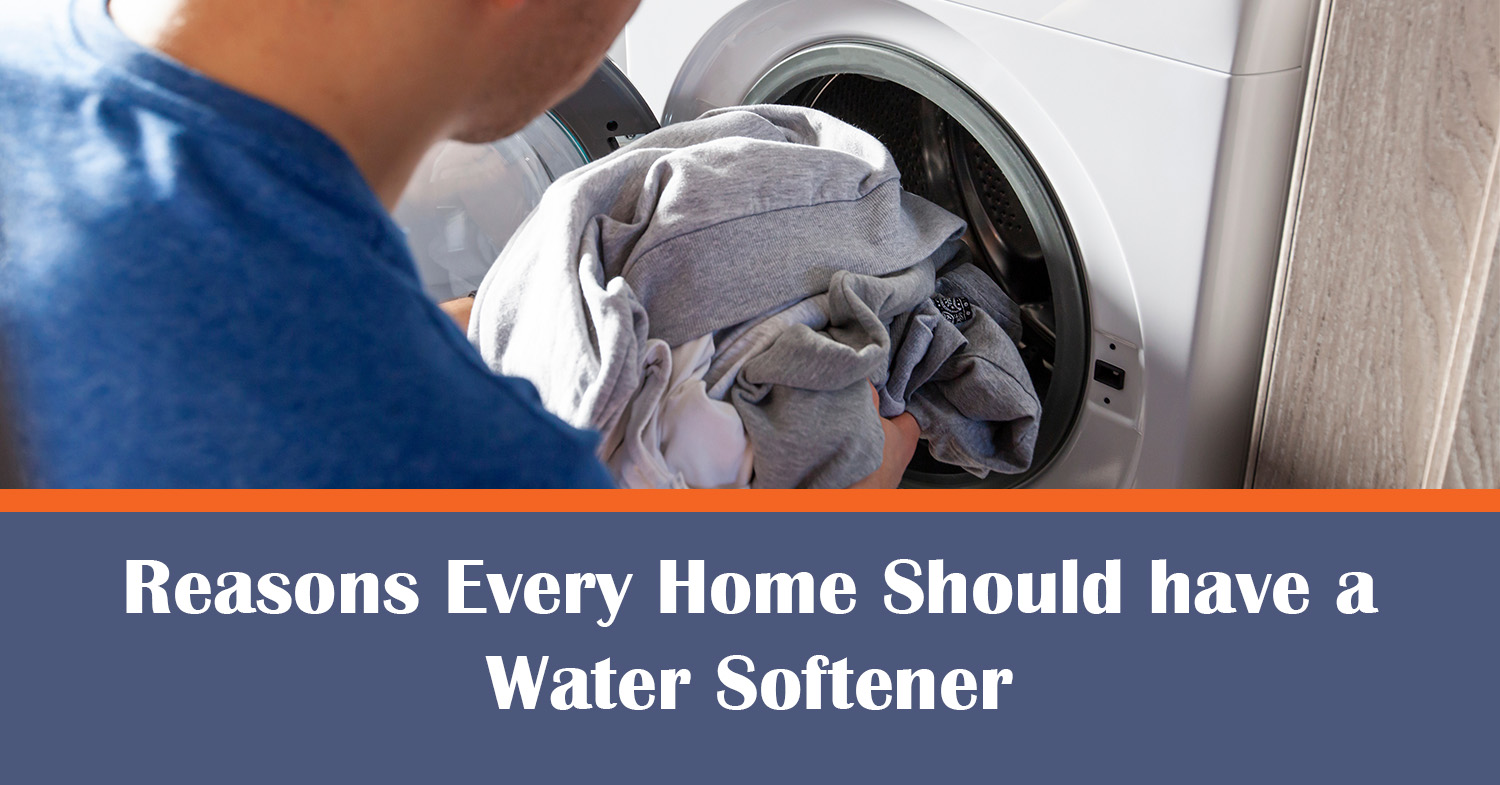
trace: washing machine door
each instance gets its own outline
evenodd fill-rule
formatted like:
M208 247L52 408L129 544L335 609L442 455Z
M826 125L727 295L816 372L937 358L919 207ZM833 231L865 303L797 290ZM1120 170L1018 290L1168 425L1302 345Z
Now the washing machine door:
M659 123L638 92L618 68L607 60L582 89L514 136L481 146L447 141L436 146L425 156L392 216L405 232L427 293L438 301L458 298L477 288L509 239L539 202L547 187L559 177L617 149L623 140L655 130Z

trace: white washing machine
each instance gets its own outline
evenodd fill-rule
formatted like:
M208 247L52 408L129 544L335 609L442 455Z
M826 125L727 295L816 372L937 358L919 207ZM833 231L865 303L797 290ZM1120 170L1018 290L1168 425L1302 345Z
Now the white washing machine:
M473 287L550 179L614 148L623 138L725 106L766 102L798 103L828 111L876 135L895 152L906 187L969 219L969 244L1026 313L1023 353L1045 404L1035 466L1022 477L993 477L987 484L1051 487L1239 487L1243 481L1317 0L645 0L605 66L589 87L518 136L481 149L449 144L431 154L398 212L434 296L459 296ZM973 478L920 455L908 479L912 485L950 487L974 484Z

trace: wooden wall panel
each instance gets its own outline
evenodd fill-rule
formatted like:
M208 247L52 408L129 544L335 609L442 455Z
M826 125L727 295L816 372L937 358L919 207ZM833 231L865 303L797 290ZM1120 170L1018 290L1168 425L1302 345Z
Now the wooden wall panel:
M1494 259L1490 218L1500 206L1492 196L1500 138L1500 9L1496 0L1332 0L1325 12L1325 30L1294 210L1260 420L1252 483L1259 487L1419 487L1440 480L1445 471L1482 301L1478 294Z
M1444 485L1449 488L1500 488L1500 249L1497 249L1496 263L1491 269L1486 303L1477 333L1469 376L1458 421Z

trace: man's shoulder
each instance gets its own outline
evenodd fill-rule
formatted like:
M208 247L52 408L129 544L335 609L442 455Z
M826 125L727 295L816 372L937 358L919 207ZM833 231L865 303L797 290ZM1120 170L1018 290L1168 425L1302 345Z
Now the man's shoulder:
M444 486L596 486L610 482L592 455L594 437L575 431L546 413L524 383L492 376L447 317L426 297L398 233L372 201L340 201L340 194L286 175L262 154L125 101L102 96L73 104L73 117L48 121L65 132L61 139L38 130L8 139L7 179L0 191L7 261L0 273L0 306L22 386L18 402L28 409L26 440L40 458L38 480L60 485Z
M5 177L0 204L11 262L6 273L12 284L28 279L87 288L148 287L161 299L196 287L211 295L222 284L241 279L265 285L347 286L378 257L399 274L409 267L399 238L372 194L346 160L335 159L336 166L285 160L296 154L275 149L272 130L236 128L213 115L170 105L120 79L79 80L64 74L35 73L9 78L9 88L29 98L0 106L0 150ZM323 180L307 171L337 171Z

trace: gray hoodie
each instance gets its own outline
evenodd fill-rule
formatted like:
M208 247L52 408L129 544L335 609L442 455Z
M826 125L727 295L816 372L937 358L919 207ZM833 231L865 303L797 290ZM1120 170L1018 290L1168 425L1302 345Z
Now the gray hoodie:
M572 424L604 432L601 456L612 455L625 439L624 414L644 385L665 382L660 360L669 348L762 321L812 297L840 298L840 318L853 318L854 328L831 326L823 333L839 345L796 351L792 339L745 362L727 395L745 419L755 453L757 487L843 487L871 473L879 464L883 436L863 378L884 384L893 353L886 325L931 300L934 273L960 251L963 221L901 188L896 164L878 140L823 113L796 107L764 106L721 111L653 133L594 164L559 178L506 248L479 290L469 336L495 371L533 381L548 408ZM888 293L871 280L903 281ZM887 396L881 408L894 409L899 396Z

